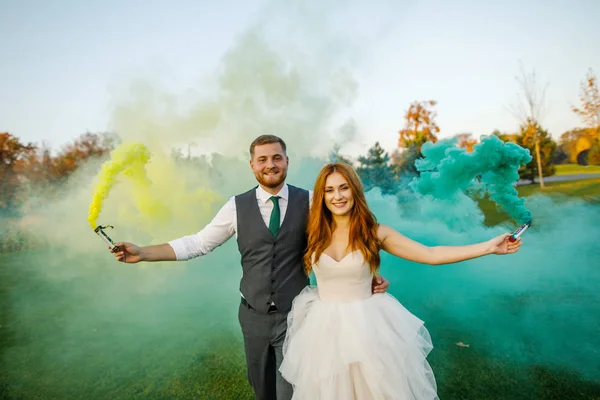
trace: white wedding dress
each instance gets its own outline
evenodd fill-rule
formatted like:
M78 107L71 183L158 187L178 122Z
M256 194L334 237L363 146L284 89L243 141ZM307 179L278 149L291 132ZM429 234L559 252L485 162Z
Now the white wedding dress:
M422 321L407 310L390 294L371 294L372 276L360 250L349 254L338 262L326 254L322 255L314 267L318 287L307 287L295 298L288 319L288 327L283 349L283 362L280 368L283 377L294 386L294 399L310 400L383 399L422 400L437 399L435 378L426 358L432 347L430 336Z

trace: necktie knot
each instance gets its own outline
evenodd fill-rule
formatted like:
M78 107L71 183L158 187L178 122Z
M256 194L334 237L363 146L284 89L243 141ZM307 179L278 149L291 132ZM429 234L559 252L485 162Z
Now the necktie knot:
M269 231L276 237L280 227L280 219L279 196L271 196L270 199L273 203L273 209L270 218L269 227Z

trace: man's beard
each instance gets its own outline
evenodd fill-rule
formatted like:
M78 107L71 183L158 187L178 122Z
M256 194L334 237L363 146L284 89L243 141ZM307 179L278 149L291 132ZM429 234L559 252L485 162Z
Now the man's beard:
M268 180L270 181L265 180L262 173L255 175L256 178L259 183L260 184L268 188L275 188L280 185L285 181L287 175L285 171L279 171L281 172L277 180Z

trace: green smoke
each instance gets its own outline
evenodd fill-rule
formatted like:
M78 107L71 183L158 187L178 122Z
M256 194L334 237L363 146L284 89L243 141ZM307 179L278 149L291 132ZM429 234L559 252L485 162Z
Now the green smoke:
M576 201L558 202L542 195L528 199L536 225L525 234L523 249L513 256L490 256L451 265L427 267L384 254L382 260L382 274L392 282L391 292L414 313L424 319L433 335L438 354L464 354L465 349L455 347L460 342L470 345L468 352L472 355L484 351L499 364L519 365L523 374L529 365L576 371L591 380L600 380L600 368L595 357L595 348L600 345L600 340L595 332L600 328L600 300L597 290L600 279L597 263L600 253L596 238L600 236L600 210L598 206ZM479 242L508 231L504 226L486 227L482 223L469 220L469 229L457 230L448 221L415 215L415 207L435 209L441 214L445 214L446 203L430 198L419 200L420 204L398 204L391 196L383 196L375 189L367 196L379 221L390 225L414 240L431 245L459 245ZM475 203L462 203L456 217L474 214ZM450 360L445 360L439 372L450 367Z
M532 160L529 151L513 143L505 143L496 136L483 137L480 143L475 145L472 152L468 152L464 149L456 147L456 139L441 140L436 143L427 142L422 147L423 158L416 161L415 165L420 173L420 177L414 179L411 186L416 192L424 196L431 196L438 200L451 202L456 200L460 193L481 193L487 191L491 200L518 222L522 223L531 220L531 212L524 206L525 200L519 197L514 185L519 179L518 168Z

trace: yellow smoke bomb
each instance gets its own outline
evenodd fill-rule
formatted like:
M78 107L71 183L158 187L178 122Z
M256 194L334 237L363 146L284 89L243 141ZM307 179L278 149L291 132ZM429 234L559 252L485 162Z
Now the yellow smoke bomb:
M92 229L96 229L98 217L102 209L103 204L115 182L116 177L121 173L123 173L136 184L147 185L145 166L150 158L150 153L146 146L140 143L130 142L119 146L112 151L110 160L102 164L101 168L89 208L88 220Z

